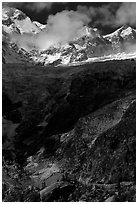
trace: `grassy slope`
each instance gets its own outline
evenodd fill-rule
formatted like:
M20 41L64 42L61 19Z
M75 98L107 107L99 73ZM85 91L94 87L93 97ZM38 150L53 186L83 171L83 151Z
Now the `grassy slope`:
M108 112L119 112L115 105L108 109L108 104L117 100L125 100L126 97L135 98L135 62L130 60L122 61L93 63L85 66L69 67L58 67L54 68L50 67L27 67L16 65L3 65L3 92L9 96L13 102L22 101L23 104L20 110L22 114L22 120L17 132L17 144L18 153L23 150L32 154L36 152L44 143L47 149L49 145L51 151L57 140L48 140L47 137L58 133L67 132L75 126L75 133L69 134L69 139L66 144L61 145L62 154L58 152L57 158L60 159L65 169L69 174L69 179L74 179L77 185L80 175L85 181L87 177L90 181L90 186L78 184L78 188L69 200L79 200L83 194L86 201L105 200L104 195L98 194L101 198L97 197L91 198L97 194L91 195L92 182L114 183L118 182L118 175L121 181L135 181L135 106L132 104L120 122L111 128L107 122L110 118L97 119L102 129L99 134L94 146L88 148L93 130L91 125L96 117L101 117L101 113ZM96 115L89 115L87 124L87 114L93 113L93 111L100 111L101 108L101 112ZM46 121L46 125L42 126L38 131L37 127ZM104 130L102 120L106 121ZM91 129L87 132L84 127ZM69 161L67 166L64 160ZM78 119L86 115L86 118ZM119 117L118 113L115 117ZM88 136L84 139L84 135ZM68 164L70 169L68 170Z

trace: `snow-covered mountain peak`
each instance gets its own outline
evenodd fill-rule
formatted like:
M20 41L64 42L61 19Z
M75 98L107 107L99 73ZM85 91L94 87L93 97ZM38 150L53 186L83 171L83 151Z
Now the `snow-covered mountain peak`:
M8 7L4 7L2 10L2 20L6 20L10 18L12 20L16 20L14 19L18 20L22 20L26 18L27 18L26 14L19 10L15 8Z
M2 9L2 16L3 30L8 33L12 33L15 32L19 34L27 33L31 33L32 34L37 33L41 31L39 27L34 23L32 22L30 18L26 16L23 12L17 9L8 7L6 7Z
M117 30L120 30L122 32L124 30L125 30L130 27L131 28L128 24L124 24Z
M104 36L100 34L99 30L96 28L92 28L88 26L84 26L80 28L72 40L67 42L60 42L53 44L46 49L39 51L32 39L31 47L29 43L24 46L24 40L22 44L19 42L18 44L18 38L20 35L29 36L33 39L37 38L40 32L44 32L48 31L47 25L43 25L37 21L33 21L22 12L17 9L7 7L2 10L2 14L3 52L3 63L30 62L36 64L45 65L49 64L55 66L63 64L82 63L88 61L86 60L97 58L97 60L104 56L105 57L111 55L111 59L114 55L124 53L127 55L133 51L135 54L136 32L134 29L127 25L123 26L112 33ZM117 55L117 59L121 55ZM16 31L17 35L14 35Z
M121 38L122 37L128 36L134 34L132 33L136 31L132 28L130 27L129 27L124 30L122 30L122 32L120 34Z
M131 35L136 32L135 31L132 27L131 27L126 24L124 24L119 30L118 28L118 33L119 33L121 37L125 37L126 36Z
M134 29L126 24L124 25L120 28L118 29L114 32L110 34L105 35L104 38L111 38L109 39L114 38L121 36L122 37L123 37L127 36L136 32L135 29Z

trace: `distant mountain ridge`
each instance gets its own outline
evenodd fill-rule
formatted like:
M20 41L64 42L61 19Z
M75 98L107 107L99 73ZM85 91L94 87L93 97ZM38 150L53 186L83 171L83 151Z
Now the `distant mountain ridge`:
M109 40L112 44L113 49L116 50L116 49L120 51L121 51L122 47L123 44L126 43L135 44L136 42L136 30L125 24L126 25L124 25L120 28L118 29L114 32L110 34L104 36L105 39Z
M118 29L114 32L110 34L102 36L97 28L92 28L85 26L80 30L78 32L78 36L70 42L63 45L56 45L48 48L48 49L40 51L34 47L29 51L21 47L17 46L16 41L13 42L10 36L15 34L21 35L25 34L30 35L36 35L44 31L46 32L47 26L35 21L34 22L21 11L17 9L13 8L5 7L2 11L2 20L3 42L3 63L24 63L29 62L33 64L37 64L44 65L50 64L56 66L62 64L67 64L78 62L82 62L94 57L100 57L124 52L131 53L136 43L136 30L127 25L125 25Z

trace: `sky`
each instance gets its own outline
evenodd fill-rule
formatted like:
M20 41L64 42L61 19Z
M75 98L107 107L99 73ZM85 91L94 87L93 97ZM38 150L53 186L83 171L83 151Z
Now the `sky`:
M82 14L86 17L87 15L87 24L91 26L92 27L97 27L103 35L111 32L115 30L124 24L126 24L130 25L135 28L136 24L136 3L134 2L4 2L3 4L4 8L6 6L14 7L19 9L22 11L33 20L37 21L45 25L50 17L51 16L55 17L54 16L58 14L63 14L63 18L65 16L63 11L67 11L68 14L70 12L68 11L73 11L77 13ZM61 17L62 19L62 15L60 15Z

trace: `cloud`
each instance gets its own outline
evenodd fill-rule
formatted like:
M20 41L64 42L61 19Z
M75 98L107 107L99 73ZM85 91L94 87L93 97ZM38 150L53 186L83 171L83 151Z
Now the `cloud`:
M136 20L136 14L135 3L129 3L125 2L127 3L111 3L105 4L99 7L96 7L78 6L76 11L70 10L72 11L65 10L61 12L59 12L54 15L49 15L47 22L46 29L46 31L44 31L36 35L28 36L27 34L19 35L14 34L12 37L17 42L19 46L24 48L27 49L38 48L39 50L43 50L47 49L51 46L55 45L64 44L69 42L73 40L78 34L80 30L84 28L84 26L90 23L92 24L92 27L97 27L99 28L104 26L117 27L125 23L127 23L131 25L134 25ZM36 4L34 1L35 5L34 7L32 6L32 10L34 9L38 9L38 12L39 11L44 8L42 3L44 3L47 8L50 8L50 4L47 5L47 2L41 2ZM32 2L31 3L31 5L34 5ZM27 2L26 5L27 7Z
M50 10L52 6L54 3L55 2L32 2L26 5L26 9L28 9L36 12L37 13L38 13L45 9Z
M127 23L129 23L131 25L135 25L136 23L136 4L135 2L131 3L133 2L124 2L126 3L122 3L121 7L117 10L116 15L116 23L117 25L121 25Z
M78 34L78 30L82 28L84 25L89 24L87 23L91 20L84 14L81 14L77 12L73 11L69 11L65 10L65 11L60 12L55 15L51 15L48 17L47 24L47 28L48 30L46 34L49 39L49 42L54 41L56 42L54 43L65 43L70 41Z
M123 46L124 46L124 49L126 53L135 53L136 51L136 43L125 42Z
M83 13L90 17L92 22L93 26L106 26L117 27L124 24L128 24L133 25L135 26L136 22L136 3L134 2L129 2L119 3L111 2L113 3L106 4L99 7L94 7L80 6L80 4L77 8L77 11L81 13Z
M81 29L90 22L90 18L85 14L82 14L76 11L70 11L64 10L64 11L54 14L56 15L51 15L48 17L46 31L42 32L37 35L33 36L29 36L25 34L20 36L13 34L15 35L11 37L13 37L16 42L17 40L18 45L29 49L33 47L33 46L38 48L39 50L43 50L49 48L50 46L67 43L71 41L77 36L80 29Z
M103 26L111 24L111 23L113 16L111 10L108 8L111 6L107 5L104 5L106 6L96 7L92 7L82 6L78 6L78 8L77 8L80 13L85 13L91 18L93 25L94 26L101 25Z
M91 19L93 26L97 27L100 26L107 26L116 27L126 23L135 26L136 22L136 2L109 2L111 3L101 4L99 2L99 6L95 7L96 6L86 6L78 5L77 10L79 13L87 15ZM45 9L49 11L52 8L53 4L58 4L56 3L65 4L68 2L3 2L3 6L8 6L17 8L22 9L22 8L26 9L30 11L34 11L35 13L39 13L43 10Z

